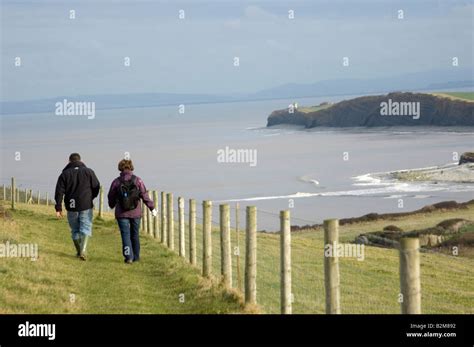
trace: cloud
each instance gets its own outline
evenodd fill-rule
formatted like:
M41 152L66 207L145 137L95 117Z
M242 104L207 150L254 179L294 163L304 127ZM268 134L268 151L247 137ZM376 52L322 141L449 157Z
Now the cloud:
M267 11L260 7L255 5L249 5L244 8L242 18L233 18L229 19L224 22L224 27L230 29L240 29L244 21L260 22L265 21L274 21L278 20L278 16L268 11Z
M245 19L254 20L275 20L279 17L278 16L270 12L265 10L258 6L252 5L248 5L244 10L244 17Z

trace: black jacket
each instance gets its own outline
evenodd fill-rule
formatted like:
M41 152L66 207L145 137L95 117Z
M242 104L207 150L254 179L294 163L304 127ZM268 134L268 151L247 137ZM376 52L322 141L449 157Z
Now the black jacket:
M75 162L70 162L63 170L58 179L55 192L55 207L56 211L62 211L62 201L64 196L64 203L65 201L66 210L78 212L89 209L93 207L92 201L99 194L100 184L93 170L86 167L84 163L77 161Z

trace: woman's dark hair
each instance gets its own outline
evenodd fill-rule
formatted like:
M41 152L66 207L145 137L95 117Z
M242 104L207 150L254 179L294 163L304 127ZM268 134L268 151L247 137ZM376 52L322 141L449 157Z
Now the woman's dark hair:
M123 159L118 163L118 170L121 172L125 170L128 170L133 171L134 169L134 168L133 164L131 160Z

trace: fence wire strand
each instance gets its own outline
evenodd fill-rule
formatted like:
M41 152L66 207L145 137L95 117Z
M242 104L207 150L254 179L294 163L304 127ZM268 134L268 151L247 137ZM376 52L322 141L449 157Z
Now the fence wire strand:
M340 279L340 301L341 313L360 314L400 314L400 289L399 250L366 246L364 250L363 260L356 257L338 257ZM322 228L309 231L291 232L292 312L298 314L325 314L324 241L324 232ZM453 263L446 264L434 261L425 253L421 252L420 257L423 269L421 273L422 293L422 301L430 304L423 306L423 313L456 312L467 312L461 300L451 298L449 294L456 293L463 298L473 293L469 277L464 272L464 268ZM269 232L257 232L257 302L263 309L263 313L280 313L280 281L281 261L279 228L275 228ZM232 271L232 287L243 292L245 276L246 232L246 207L242 206L230 205L230 232ZM221 244L219 210L219 204L213 204L211 221L212 231L212 275L218 279L221 275ZM196 201L196 266L201 272L203 265L203 205ZM21 204L46 204L45 193L41 194L38 202L38 191L27 189L18 184L17 201ZM189 227L189 200L184 200L184 224L185 258L189 263L190 250ZM272 225L280 225L280 215L269 211L257 209L257 231L259 222L265 221ZM179 218L178 197L173 200L174 219L174 252L179 255ZM340 243L353 243L358 231L350 228L340 228ZM6 183L0 195L0 199L7 201L11 198L11 187ZM431 278L440 270L443 274L443 290L438 289L439 283ZM291 216L290 221L302 221L315 226L317 222ZM161 198L157 207L161 217ZM52 196L48 195L49 204L53 205Z

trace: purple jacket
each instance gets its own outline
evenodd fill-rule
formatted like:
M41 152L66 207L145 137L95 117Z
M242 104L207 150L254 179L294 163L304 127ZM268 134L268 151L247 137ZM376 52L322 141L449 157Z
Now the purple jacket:
M108 203L110 208L115 208L115 218L140 218L142 213L140 204L133 210L127 211L123 211L118 202L118 196L120 188L120 178L123 178L125 180L130 180L134 172L126 170L120 173L120 177L116 178L112 183L108 195ZM154 203L150 198L148 194L144 183L140 177L136 176L136 184L140 192L140 197L149 209L152 210L155 208Z

